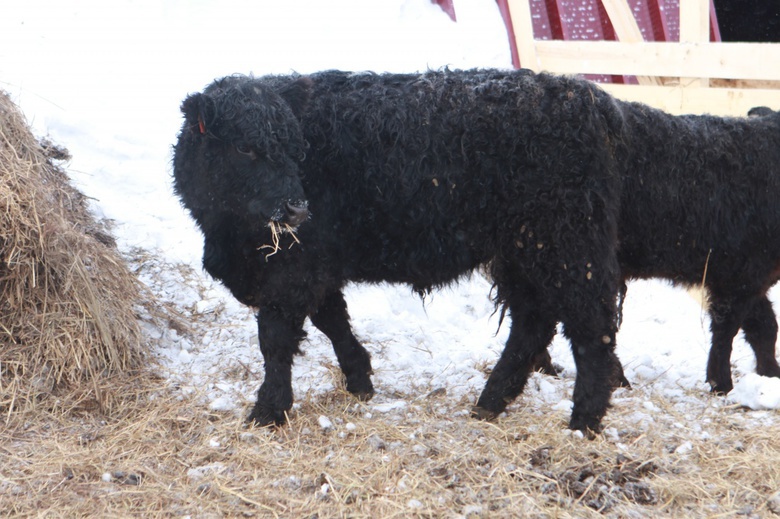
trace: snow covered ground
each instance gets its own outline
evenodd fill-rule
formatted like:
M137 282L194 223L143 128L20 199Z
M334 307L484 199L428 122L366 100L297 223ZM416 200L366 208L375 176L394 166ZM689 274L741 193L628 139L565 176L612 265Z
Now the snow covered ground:
M438 7L425 0L199 0L119 0L108 2L97 0L31 0L4 7L0 23L0 85L21 106L37 133L67 147L74 157L68 168L76 186L92 199L95 213L111 221L120 245L142 277L163 300L170 301L194 325L195 335L148 328L150 336L158 340L167 375L186 391L202 391L211 408L244 412L261 380L262 366L253 316L200 269L201 237L171 191L171 148L181 123L179 104L188 93L200 90L216 77L234 73L304 73L328 68L402 72L429 68L510 67L507 37L496 5L482 0L455 0L459 23L453 23ZM393 392L411 395L446 387L448 398L476 398L486 378L482 370L495 362L508 332L506 324L497 332L498 319L488 298L489 282L476 275L422 302L403 286L351 286L346 293L356 332L372 354L378 395L373 408L380 411L409 404ZM704 377L709 338L708 318L690 294L661 282L640 282L630 285L617 347L627 376L639 391L646 390L684 401L693 408L709 404ZM736 385L729 401L756 409L780 409L780 380L755 376L753 353L739 336L732 356ZM294 370L294 390L298 396L332 388L335 358L324 337L313 329ZM551 350L554 362L564 367L562 378L535 377L523 397L568 412L574 368L567 342L557 337Z

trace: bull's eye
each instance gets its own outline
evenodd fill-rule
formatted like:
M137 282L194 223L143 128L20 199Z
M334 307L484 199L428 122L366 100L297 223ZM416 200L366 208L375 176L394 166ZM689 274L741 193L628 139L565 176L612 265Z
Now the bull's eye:
M236 150L240 153L249 157L253 160L256 159L256 153L247 145L243 143L236 145Z

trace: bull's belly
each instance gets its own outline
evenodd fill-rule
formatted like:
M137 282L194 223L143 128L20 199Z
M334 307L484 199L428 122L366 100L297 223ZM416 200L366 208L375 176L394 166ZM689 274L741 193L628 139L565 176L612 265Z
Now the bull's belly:
M469 273L488 260L489 255L482 251L476 250L457 240L443 243L438 240L411 243L387 242L363 251L363 254L352 256L351 267L346 277L358 281L404 283L419 288L427 288L446 285Z

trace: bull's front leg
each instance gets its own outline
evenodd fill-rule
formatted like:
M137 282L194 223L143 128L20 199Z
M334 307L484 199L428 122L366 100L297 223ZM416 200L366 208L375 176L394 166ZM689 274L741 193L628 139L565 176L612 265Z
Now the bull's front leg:
M554 336L556 320L541 309L542 305L534 296L534 292L529 290L520 291L518 287L502 285L498 288L510 295L511 299L508 303L511 320L510 332L504 350L489 377L476 405L472 410L472 415L481 419L494 419L523 391L532 368L547 352L546 348Z
M345 377L346 389L360 400L369 400L374 394L374 389L370 377L372 373L370 355L355 337L350 325L346 302L341 291L333 291L324 298L317 309L311 316L312 323L329 338L332 344L342 371Z
M275 307L261 307L257 313L259 343L265 366L265 378L257 394L257 400L248 420L260 426L285 424L287 412L291 409L293 402L291 379L291 370L294 355L299 352L300 341L306 336L303 327L306 312L291 312Z

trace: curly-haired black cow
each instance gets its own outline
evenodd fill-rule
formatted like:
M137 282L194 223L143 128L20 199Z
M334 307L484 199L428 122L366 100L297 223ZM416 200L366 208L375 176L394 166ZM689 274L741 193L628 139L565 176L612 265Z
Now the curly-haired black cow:
M261 425L283 423L292 404L291 365L304 335L303 326L306 317L331 340L349 391L364 399L373 395L369 354L353 336L342 291L347 281L407 283L420 293L452 282L487 264L495 285L496 301L512 320L507 344L474 409L479 417L493 417L523 391L533 359L549 344L559 321L570 340L577 370L571 428L597 430L608 406L615 369L615 301L620 279L616 251L621 182L613 157L623 118L614 101L590 82L529 72L444 71L415 74L357 74L334 71L305 76L227 77L188 97L182 105L185 121L174 151L174 187L205 235L203 266L242 302L255 308L266 375L249 418Z
M725 118L706 115L673 116L642 104L618 102L623 118L623 128L615 151L622 179L622 198L618 230L619 240L618 257L623 280L661 278L683 286L701 286L706 287L712 337L705 378L714 393L725 394L733 388L730 365L733 340L740 328L755 354L757 374L780 378L775 348L778 331L777 319L766 293L780 277L780 114L764 106L750 109L747 118ZM535 361L548 372L552 370L548 352L541 352ZM625 292L625 283L621 291L621 303Z
M756 356L756 373L780 378L780 369L775 354L778 324L766 291L780 279L780 115L764 108L752 110L749 118L725 118L706 115L673 116L638 103L621 103L624 120L623 132L617 154L623 178L623 190L619 226L619 260L623 278L664 278L681 285L702 285L707 289L712 341L707 368L707 380L715 393L727 393L733 388L730 366L733 339L741 327Z

